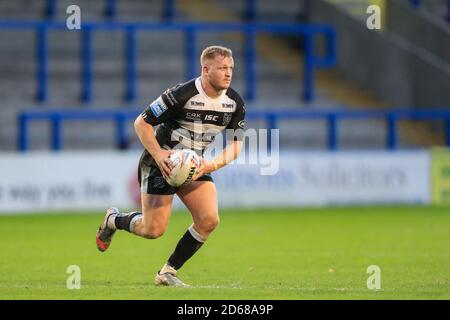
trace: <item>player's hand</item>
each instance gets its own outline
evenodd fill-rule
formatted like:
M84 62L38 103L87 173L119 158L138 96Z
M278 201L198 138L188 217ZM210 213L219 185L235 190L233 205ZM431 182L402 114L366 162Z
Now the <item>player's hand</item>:
M154 159L165 179L166 178L167 179L170 175L172 168L173 168L172 163L169 158L173 151L169 150L161 149L154 157Z
M193 179L193 181L197 180L197 179L206 174L210 173L214 171L216 167L214 164L214 162L208 160L202 157L200 165L192 179Z

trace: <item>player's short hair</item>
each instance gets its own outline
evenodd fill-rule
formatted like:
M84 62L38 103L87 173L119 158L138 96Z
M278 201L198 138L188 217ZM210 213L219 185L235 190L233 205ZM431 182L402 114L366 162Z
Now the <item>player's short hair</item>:
M214 59L215 57L219 55L225 57L231 58L232 56L232 50L228 48L221 46L209 46L203 50L201 55L200 58L200 62L203 67L205 61Z

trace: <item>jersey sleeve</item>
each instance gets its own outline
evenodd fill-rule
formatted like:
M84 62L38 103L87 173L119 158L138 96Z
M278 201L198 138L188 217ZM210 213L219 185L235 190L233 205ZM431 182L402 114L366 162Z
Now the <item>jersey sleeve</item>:
M192 84L193 83L189 82L184 84L180 84L174 87L168 89L160 96L147 107L141 114L141 115L146 122L154 126L169 120L176 116L177 113L182 110L187 100L191 97L190 95L192 91Z
M238 102L237 107L230 122L227 126L226 129L234 131L233 132L234 141L242 141L244 136L245 122L245 106L242 100Z

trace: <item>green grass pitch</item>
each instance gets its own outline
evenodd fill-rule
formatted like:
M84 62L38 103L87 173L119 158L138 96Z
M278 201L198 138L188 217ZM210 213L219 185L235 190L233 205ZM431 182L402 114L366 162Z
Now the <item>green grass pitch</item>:
M95 232L104 214L82 214L78 213L0 216L0 299L261 299L450 299L450 207L360 207L356 208L225 210L221 211L221 224L201 249L179 272L180 278L193 286L189 289L153 286L154 275L171 253L178 240L190 224L190 216L186 211L174 212L165 235L157 240L142 239L123 232L117 233L109 250L104 253L98 252L95 245ZM79 265L81 272L81 289L69 290L66 286L68 265ZM367 289L367 267L375 264L381 268L381 290Z

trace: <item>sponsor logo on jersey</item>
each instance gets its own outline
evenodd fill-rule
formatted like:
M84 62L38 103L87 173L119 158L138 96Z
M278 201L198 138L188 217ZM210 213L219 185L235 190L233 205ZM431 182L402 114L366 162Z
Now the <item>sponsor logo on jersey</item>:
M222 102L222 107L225 108L232 108L235 106L231 103L232 104L223 103Z
M217 115L216 115L209 114L205 116L204 120L207 121L217 121L219 116Z
M221 123L225 126L228 125L232 118L232 114L230 113L225 113L223 117L223 123Z
M151 110L155 117L158 117L168 109L164 102L156 100L156 101L151 104L150 107Z
M245 124L245 120L241 120L240 122L239 120L238 126L243 129L244 129Z
M191 100L190 102L191 106L205 106L205 103L204 102L194 101Z
M193 112L187 112L186 115L186 119L195 120L193 121L197 120L200 120L201 118L201 113Z

